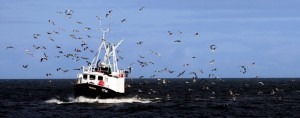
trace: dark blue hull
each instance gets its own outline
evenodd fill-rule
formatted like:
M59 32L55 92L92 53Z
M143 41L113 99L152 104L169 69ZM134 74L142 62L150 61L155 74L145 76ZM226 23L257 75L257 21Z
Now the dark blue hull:
M76 84L74 88L75 92L75 97L84 96L84 97L93 98L113 98L121 96L124 93L119 93L107 88L95 85L89 84Z

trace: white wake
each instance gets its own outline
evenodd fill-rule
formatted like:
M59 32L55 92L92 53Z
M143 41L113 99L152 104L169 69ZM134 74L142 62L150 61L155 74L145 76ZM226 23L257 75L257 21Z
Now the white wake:
M59 104L64 104L81 103L103 103L107 104L112 103L149 103L152 101L148 99L140 99L133 97L135 98L123 98L117 99L119 98L109 99L100 99L96 98L96 99L81 97L76 97L78 98L69 98L69 99L65 101L59 100L55 98L53 98L49 100L45 101L46 103Z

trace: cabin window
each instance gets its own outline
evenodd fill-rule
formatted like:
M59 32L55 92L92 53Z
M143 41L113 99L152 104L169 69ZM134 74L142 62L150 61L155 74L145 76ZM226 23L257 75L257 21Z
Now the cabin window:
M84 81L85 80L87 79L87 75L84 74L83 77Z
M90 75L90 80L95 80L95 75Z
M103 80L103 77L102 76L98 76L98 80Z

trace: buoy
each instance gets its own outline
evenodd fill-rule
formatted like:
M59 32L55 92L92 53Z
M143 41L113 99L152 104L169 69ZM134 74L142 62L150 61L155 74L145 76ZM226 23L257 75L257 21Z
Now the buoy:
M100 80L99 82L99 86L104 86L105 84L103 80Z
M123 78L123 73L120 73L119 76L119 78Z

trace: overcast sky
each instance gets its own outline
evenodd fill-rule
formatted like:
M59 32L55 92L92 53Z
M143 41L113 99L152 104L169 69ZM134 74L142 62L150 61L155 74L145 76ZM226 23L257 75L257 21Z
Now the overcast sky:
M107 36L107 42L118 43L123 37L124 41L119 48L121 52L117 55L124 57L119 63L119 68L126 68L133 63L131 76L135 78L142 76L146 78L155 75L155 78L175 78L182 71L187 70L181 77L194 77L190 72L196 72L199 77L206 78L209 74L213 74L217 77L223 78L234 77L300 77L300 39L300 1L294 0L253 0L249 1L235 0L218 1L214 0L144 0L93 0L87 1L49 0L28 0L24 1L16 0L0 0L0 53L1 79L20 78L75 78L80 71L72 70L87 64L85 60L74 61L70 58L66 58L62 55L69 53L77 54L82 57L88 57L90 62L95 54L84 50L81 46L83 40L87 43L90 50L96 50L100 44L99 22L95 16L102 16L104 26L108 26L109 22L105 15L108 11L112 10L111 32ZM66 18L64 12L67 8L74 11L72 18ZM39 62L44 52L50 57L47 61ZM137 60L148 62L148 66L141 67ZM32 46L44 46L48 49L36 49ZM241 66L247 66L247 72L243 74ZM73 39L69 35L73 34L83 39ZM217 47L213 53L210 49L210 44ZM166 69L174 72L173 74L163 71L158 73L158 71ZM37 39L33 38L33 34L42 34ZM74 52L74 48L79 48L83 52ZM70 71L66 72L55 70L58 68ZM138 41L143 41L143 45L136 45ZM86 26L92 29L87 31L83 30ZM150 54L150 50L161 55ZM51 73L53 77L47 77L46 73ZM26 54L26 48L33 56ZM54 21L55 25L50 24L48 20ZM214 64L210 64L210 60L215 60ZM26 70L22 65L29 65ZM127 20L121 24L122 18ZM65 54L58 54L62 50ZM174 34L169 35L168 30ZM60 50L55 47L61 46ZM58 29L63 27L64 31ZM52 35L46 33L51 31ZM87 35L93 37L88 39ZM8 48L11 45L14 49ZM79 21L83 24L75 23ZM55 31L60 33L55 35ZM216 72L211 70L216 68ZM194 35L198 32L199 36ZM78 30L81 32L72 32ZM182 42L173 42L178 40ZM62 14L56 12L63 12Z

